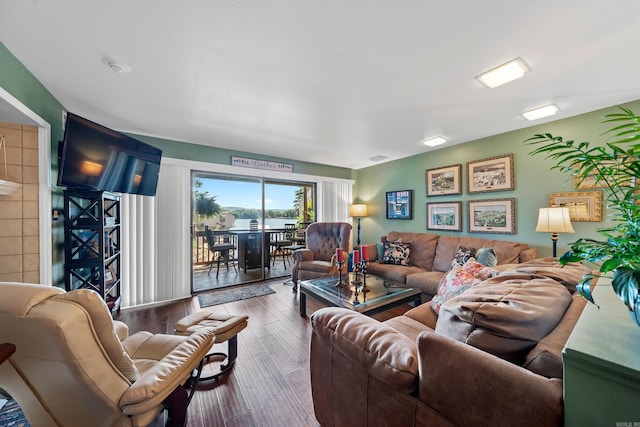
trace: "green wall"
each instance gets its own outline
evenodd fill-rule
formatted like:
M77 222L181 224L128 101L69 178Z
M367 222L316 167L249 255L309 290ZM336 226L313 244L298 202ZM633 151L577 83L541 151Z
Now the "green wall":
M530 147L522 142L537 133L550 133L579 141L598 143L605 141L601 134L610 127L600 123L604 115L618 110L613 107L598 111L481 139L387 163L358 170L356 176L356 201L367 203L369 216L361 220L361 241L374 242L391 230L460 235L524 242L538 249L540 256L551 256L551 245L550 234L535 232L538 208L547 206L549 193L575 191L571 176L550 170L553 162L541 156L529 156ZM514 153L515 187L513 191L503 191L468 195L466 189L466 162L507 154ZM501 234L469 233L466 201L496 198L516 198L516 235ZM463 232L430 231L426 229L426 202L463 201ZM463 195L426 197L426 170L461 163L462 165ZM414 203L413 220L387 220L385 212L385 191L414 189ZM560 234L558 244L558 255L568 250L568 245L579 237L597 238L596 229L605 226L606 222L573 222L576 234ZM625 105L636 112L640 112L640 100Z

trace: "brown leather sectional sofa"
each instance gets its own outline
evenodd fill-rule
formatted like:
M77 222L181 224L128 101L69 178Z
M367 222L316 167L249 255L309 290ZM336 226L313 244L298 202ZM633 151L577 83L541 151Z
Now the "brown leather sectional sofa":
M316 419L324 426L515 426L557 426L563 424L562 350L584 307L586 301L575 293L575 287L582 275L589 272L583 265L571 264L562 269L552 257L515 265L444 303L437 316L429 301L409 311L404 315L381 322L350 310L339 308L323 308L311 315L312 331L310 362L312 392Z
M421 289L423 293L423 301L427 301L436 294L440 280L451 267L451 263L458 248L463 247L478 249L484 247L490 247L494 249L497 256L498 266L494 267L499 270L506 270L516 264L532 260L537 258L537 250L528 246L527 244L503 240L497 240L468 237L438 235L430 233L418 233L391 231L385 236L381 237L381 241L399 242L407 243L411 245L408 265L385 264L381 260L370 262L368 266L368 273L390 280L405 284L410 287ZM369 258L373 260L381 259L380 245L368 244Z

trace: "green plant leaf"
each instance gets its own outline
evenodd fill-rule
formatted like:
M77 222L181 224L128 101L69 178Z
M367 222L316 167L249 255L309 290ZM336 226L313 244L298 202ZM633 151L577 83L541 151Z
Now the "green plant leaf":
M581 280L576 287L577 292L591 303L595 304L592 294L591 289L591 280L594 276L592 274L588 274L584 276Z
M638 297L638 293L640 284L640 271L623 268L618 268L614 274L612 281L612 285L615 292L625 305L631 309L635 301Z

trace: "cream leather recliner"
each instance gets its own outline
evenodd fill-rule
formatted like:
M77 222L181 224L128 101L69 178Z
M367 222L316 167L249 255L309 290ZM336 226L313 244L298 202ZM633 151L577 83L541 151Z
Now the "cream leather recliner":
M128 337L128 328L124 323L113 320L105 303L93 290L64 291L56 287L29 284L0 282L0 342L14 343L17 351L4 363L0 365L0 387L6 390L18 403L32 426L86 427L91 426L146 426L166 407L169 411L168 425L184 425L189 398L184 386L211 346L214 333L209 329L201 329L189 336L181 336L138 332Z

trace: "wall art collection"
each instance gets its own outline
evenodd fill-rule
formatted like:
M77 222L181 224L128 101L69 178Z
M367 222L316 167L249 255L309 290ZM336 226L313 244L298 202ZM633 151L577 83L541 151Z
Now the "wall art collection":
M466 204L468 232L506 234L515 234L517 229L516 224L516 198L495 198L491 199L467 200L465 204L461 201L426 202L426 229L431 230L463 231L463 205ZM466 186L468 195L515 190L514 154L510 153L503 155L470 161L466 163ZM577 191L569 193L550 193L549 198L549 206L561 206L569 208L572 221L602 221L602 198L601 191ZM426 194L427 198L463 194L462 163L425 170ZM387 218L396 219L407 219L406 209L398 209L398 195L410 190L387 192ZM575 190L594 189L588 182L583 182ZM413 203L409 195L409 206Z

